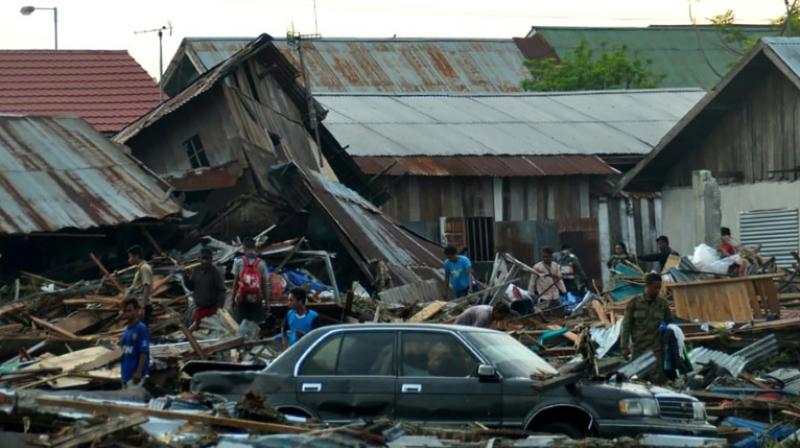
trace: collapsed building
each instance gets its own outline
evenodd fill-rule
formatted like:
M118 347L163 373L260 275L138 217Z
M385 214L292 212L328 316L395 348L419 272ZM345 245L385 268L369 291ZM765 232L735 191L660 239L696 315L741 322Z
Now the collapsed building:
M376 262L386 261L394 280L400 284L438 277L439 247L400 227L358 193L369 196L369 184L353 161L318 121L325 115L322 107L309 97L297 81L298 73L276 46L269 35L264 34L196 79L183 90L121 131L114 139L131 147L133 155L168 181L185 206L196 213L194 236L209 234L224 238L254 235L273 226L268 236L272 242L308 234L316 246L350 257L354 263L339 263L337 275L349 279L374 280ZM287 188L290 184L304 188Z
M103 251L116 248L119 255L131 241L144 239L148 229L165 233L176 231L176 222L170 223L167 218L178 217L182 209L170 198L168 185L129 154L129 150L123 146L109 141L87 122L79 118L12 115L2 115L0 119L0 256L0 272L11 275L21 270L47 272L57 267L54 277L71 269L66 262L81 258L85 261L90 250Z

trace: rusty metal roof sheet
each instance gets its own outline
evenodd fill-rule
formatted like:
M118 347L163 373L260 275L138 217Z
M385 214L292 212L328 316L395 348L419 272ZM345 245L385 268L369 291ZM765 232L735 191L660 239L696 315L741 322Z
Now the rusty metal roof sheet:
M273 179L280 179L286 193L293 196L293 204L304 209L312 201L320 206L330 219L336 229L338 238L367 278L373 278L373 262L385 259L393 276L398 284L414 283L433 278L441 278L441 247L419 236L400 226L359 194L340 183L329 179L323 174L291 164L287 170L279 169Z
M391 176L411 175L420 176L453 176L528 177L578 175L615 175L620 173L595 155L566 155L564 156L446 156L430 157L422 156L400 157L354 157L355 161L366 175L375 175L381 173Z
M523 64L526 55L531 58L550 48L541 49L540 37L511 39L407 39L325 38L304 43L304 54L313 92L519 92L521 82L528 74ZM235 38L185 38L168 67L164 77L167 92L179 91L193 78L228 58L252 39ZM297 54L284 39L275 39L276 45L298 67Z
M51 232L66 228L82 229L123 224L143 218L162 218L180 211L179 206L170 199L167 191L168 185L130 156L127 149L108 140L84 120L77 118L2 115L0 119L0 234L25 234L35 232Z
M333 93L315 94L315 98L329 111L324 124L351 156L403 156L504 155L574 155L647 154L662 137L705 93L699 89L655 89L585 92L478 94L349 94Z

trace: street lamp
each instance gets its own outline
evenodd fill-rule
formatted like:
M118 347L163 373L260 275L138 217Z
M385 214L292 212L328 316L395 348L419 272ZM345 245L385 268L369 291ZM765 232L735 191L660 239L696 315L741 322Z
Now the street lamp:
M20 9L20 14L27 16L31 14L36 10L53 10L54 26L54 35L55 49L58 50L58 20L57 7L43 7L25 6Z

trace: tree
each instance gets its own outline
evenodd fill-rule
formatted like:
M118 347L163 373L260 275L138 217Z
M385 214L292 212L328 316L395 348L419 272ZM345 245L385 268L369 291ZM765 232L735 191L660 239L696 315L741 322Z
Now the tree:
M741 56L748 53L759 41L761 37L755 36L749 36L740 28L735 25L735 13L731 10L727 10L725 13L709 18L710 22L717 26L723 41L727 47ZM798 0L783 0L787 11L783 15L770 21L770 25L774 30L774 34L778 36L800 36L800 5L798 5ZM735 65L739 61L734 61L731 65Z
M554 58L549 58L524 61L531 75L530 79L522 80L522 89L529 91L567 91L648 88L655 88L666 75L653 71L650 67L652 61L640 58L637 52L631 54L625 45L610 48L603 42L598 55L583 39L572 51L570 55L561 58L560 62Z

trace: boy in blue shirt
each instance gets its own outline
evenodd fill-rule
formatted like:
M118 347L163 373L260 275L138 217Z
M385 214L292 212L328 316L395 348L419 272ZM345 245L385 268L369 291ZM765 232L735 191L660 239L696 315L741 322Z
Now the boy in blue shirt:
M304 288L294 288L289 292L288 299L288 304L290 308L284 321L282 339L285 348L292 345L296 342L303 336L315 328L316 319L319 315L313 310L309 310L306 306L307 294Z
M463 297L473 292L472 285L472 275L471 262L467 256L458 255L456 248L452 246L447 246L444 251L446 258L444 262L445 278L445 296L447 299ZM451 289L454 296L451 296Z
M149 370L149 336L147 326L140 321L139 315L140 307L138 301L132 298L125 301L123 305L123 310L127 323L121 342L122 355L121 358L121 377L123 388L133 385L141 385Z

